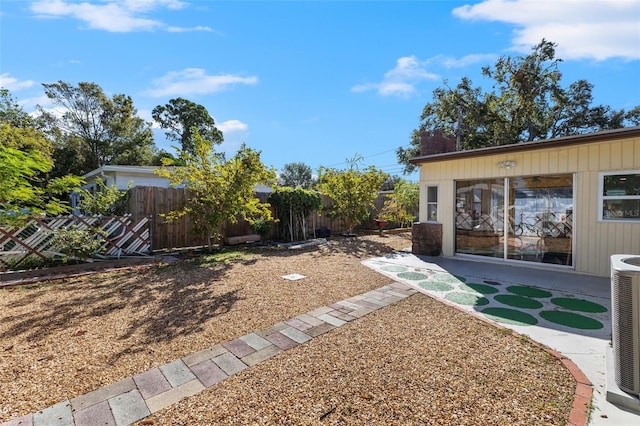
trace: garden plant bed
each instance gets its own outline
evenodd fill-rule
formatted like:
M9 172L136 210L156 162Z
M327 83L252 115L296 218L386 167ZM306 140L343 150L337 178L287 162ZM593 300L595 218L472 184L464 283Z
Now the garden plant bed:
M332 238L325 244L298 251L264 248L243 249L191 258L176 264L162 264L0 289L0 422L33 412L224 342L283 321L316 308L389 284L389 279L362 265L360 261L411 246L410 234ZM576 382L558 360L540 348L451 307L417 294L276 356L152 416L145 424L463 424L565 424L570 412ZM295 273L307 277L291 282L281 277Z

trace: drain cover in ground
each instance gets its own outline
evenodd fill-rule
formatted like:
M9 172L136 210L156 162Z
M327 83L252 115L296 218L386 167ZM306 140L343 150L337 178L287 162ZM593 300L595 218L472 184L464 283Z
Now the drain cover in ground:
M534 325L538 323L537 319L531 315L520 311L506 308L490 307L483 310L482 313L490 319L500 323L512 325Z
M607 308L599 304L589 301L583 299L565 298L552 298L551 302L558 306L575 311L587 312L592 313L600 313L607 312Z
M460 286L461 290L472 292L475 292L483 294L492 294L500 291L494 287L488 285L475 283L467 283L469 284L464 284Z
M397 265L388 265L390 266L384 266L380 269L388 272L403 272L407 271L407 268L403 266Z
M305 278L306 278L305 276L300 274L294 273L295 274L291 274L287 275L281 277L284 278L284 279L293 281L298 280Z
M527 286L509 286L506 291L522 296L538 298L549 298L553 294L547 291Z
M483 297L468 293L458 292L450 293L445 296L446 299L452 302L463 305L474 306L481 306L489 304L489 300Z
M582 329L599 329L603 328L603 324L595 319L571 312L555 311L543 311L539 313L541 318L551 322L573 328Z
M426 275L421 273L415 272L402 272L397 275L399 278L418 281L418 280L422 280L430 278Z
M538 301L532 298L514 295L501 294L494 297L495 300L503 304L508 305L514 307L528 309L540 309L543 305Z
M466 278L456 275L445 273L439 273L434 275L434 280L442 282L452 283L456 283L465 282Z
M454 288L453 286L447 283L436 281L423 281L418 283L418 286L426 290L435 291L439 291L443 292L453 290Z

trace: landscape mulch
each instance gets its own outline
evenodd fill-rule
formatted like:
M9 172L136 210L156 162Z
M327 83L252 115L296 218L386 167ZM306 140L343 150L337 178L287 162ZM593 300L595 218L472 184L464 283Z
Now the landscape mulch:
M0 288L0 422L33 412L224 342L291 318L314 309L390 284L390 279L362 265L361 261L411 246L410 233L349 238L333 237L326 244L295 251L273 248L238 249L217 254L192 256L173 264L166 263ZM571 408L576 382L560 361L539 346L419 293L267 360L144 420L142 424L200 425L235 424L478 424L566 424ZM306 278L289 282L281 277L291 274L302 274Z

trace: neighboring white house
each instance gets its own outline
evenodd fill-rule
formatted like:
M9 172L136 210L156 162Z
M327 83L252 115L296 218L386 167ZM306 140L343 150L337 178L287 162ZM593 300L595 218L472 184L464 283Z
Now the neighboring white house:
M83 189L96 190L96 180L100 177L108 188L114 185L121 190L126 190L131 183L131 187L140 186L147 186L169 188L169 179L159 176L153 173L160 167L154 166L134 166L112 165L106 165L87 173L82 177L86 180L86 184L82 186Z
M81 188L91 190L96 188L96 180L99 176L107 186L110 187L115 184L118 189L126 190L131 183L131 187L142 186L147 186L169 188L169 179L158 176L153 171L160 168L157 166L134 166L112 165L105 165L82 176L87 182ZM268 193L273 192L273 188L261 184L255 186L255 192L260 193Z
M105 165L82 176L87 182L80 188L95 191L97 186L96 181L100 177L107 187L115 186L120 190L127 190L129 186L134 187L146 186L153 187L170 188L170 183L169 179L159 176L153 172L160 168L157 166L135 166L113 165ZM255 190L256 193L271 193L273 189L265 185L256 185ZM72 194L71 204L74 209L78 204L78 194Z

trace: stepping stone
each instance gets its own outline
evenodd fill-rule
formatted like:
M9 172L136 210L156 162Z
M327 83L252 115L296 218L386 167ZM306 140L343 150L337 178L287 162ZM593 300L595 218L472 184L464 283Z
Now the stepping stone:
M151 414L142 396L138 390L134 390L109 399L108 402L117 425L128 425L138 421L150 415Z

